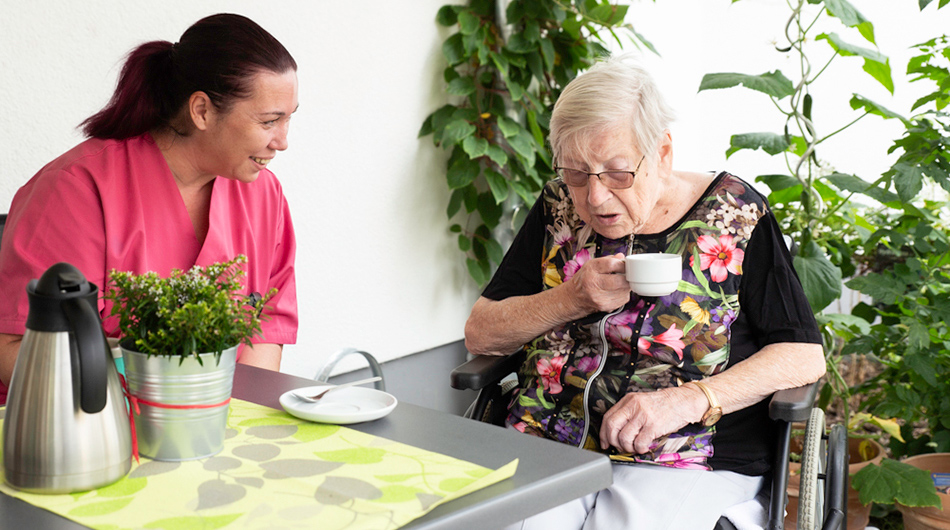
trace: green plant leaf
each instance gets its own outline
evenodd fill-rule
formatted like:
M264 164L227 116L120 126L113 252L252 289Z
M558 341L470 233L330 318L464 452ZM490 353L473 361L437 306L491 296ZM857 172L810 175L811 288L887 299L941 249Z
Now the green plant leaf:
M436 22L443 26L452 26L456 24L458 20L458 11L463 7L454 5L443 5L436 14Z
M783 75L779 70L759 75L753 75L734 73L721 73L705 74L698 91L728 88L740 85L769 95L778 99L790 96L794 93L794 84Z
M506 139L517 135L523 128L515 121L505 116L500 116L497 122L500 130Z
M494 195L490 192L478 194L478 204L477 209L485 225L492 229L497 226L502 214L502 209L494 199Z
M846 0L824 0L824 4L828 11L848 27L857 27L862 35L869 41L875 43L873 25L850 3Z
M451 67L465 61L465 52L463 42L463 35L460 33L456 33L450 37L443 43L442 50L444 56Z
M862 469L852 477L852 486L859 491L859 499L862 504L868 504L872 502L884 504L900 503L906 506L930 506L939 507L942 503L937 495L934 484L929 472L892 459L884 459L880 465L870 464Z
M483 285L487 283L490 275L487 263L480 262L471 258L466 258L466 265L470 275L478 285Z
M803 255L795 256L793 262L794 267L801 281L803 289L814 312L819 312L830 304L841 295L842 279L841 271L827 259L824 253L816 243L810 242Z
M520 127L517 135L507 138L509 144L516 153L524 159L525 165L529 167L533 166L535 161L535 153L530 134Z
M512 34L507 43L507 49L517 53L528 53L534 50L536 46L533 42L529 40L521 33Z
M495 239L490 239L485 242L485 249L489 260L497 264L500 264L503 258L504 252L501 246Z
M541 38L541 48L542 56L546 65L547 69L553 69L555 66L555 50L552 41L548 38Z
M469 136L463 140L462 145L463 149L470 158L475 159L479 157L484 156L487 152L489 145L488 140L474 136Z
M475 180L479 173L479 167L478 163L470 159L460 158L449 167L447 174L447 181L450 189L456 189L468 186Z
M835 32L828 34L821 34L816 37L816 40L826 40L835 51L843 56L858 56L865 59L863 69L886 88L892 95L894 91L894 87L888 58L876 50L861 47L844 42Z
M919 193L922 188L924 175L922 167L904 162L897 162L892 167L894 174L894 183L901 201L908 202L912 200Z
M825 178L832 184L843 191L860 193L879 201L885 203L899 200L898 196L885 189L875 186L856 176L839 173L834 173Z
M501 203L505 201L509 194L509 189L508 182L503 175L495 171L489 169L484 171L484 174L496 203Z
M503 55L492 52L490 55L490 59L491 59L495 66L504 78L507 78L508 74L509 63L507 58Z
M837 313L829 313L816 316L821 320L843 326L857 329L858 332L862 334L867 334L871 332L871 327L869 322L862 318L853 315Z
M529 205L533 205L537 199L537 198L522 182L518 181L509 181L512 188L525 204Z
M458 14L459 31L464 35L470 35L475 33L478 29L480 25L480 20L478 16L470 10L461 10Z
M460 188L453 190L448 204L446 210L446 214L449 219L453 218L459 211L463 202L464 194ZM454 227L459 225L453 225Z
M458 246L460 250L464 252L468 252L472 247L471 241L465 234L460 234L458 237Z
M927 354L914 353L903 356L903 363L911 370L918 375L925 381L932 386L937 386L937 379L936 366L931 357Z
M787 175L770 174L757 176L755 181L764 183L774 192L796 187L801 185L797 178Z
M475 133L476 129L474 125L463 119L455 119L447 125L444 130L442 139L444 148L458 143Z
M895 118L900 120L907 126L911 126L911 122L904 117L876 103L855 93L850 101L851 108L855 110L863 109L867 112L881 117L885 119Z
M786 151L790 145L784 135L766 132L758 133L747 133L730 136L730 147L726 152L726 158L728 158L734 153L743 149L761 149L772 155Z
M503 149L498 146L494 144L491 144L487 147L486 154L495 164L501 168L503 168L507 165L508 161L508 155Z
M474 81L471 77L459 77L449 82L446 90L449 94L457 96L466 96L476 91L476 87Z
M457 108L452 105L444 105L426 119L422 127L419 132L418 136L421 137L431 133L437 133L433 140L438 144L441 140L442 132L447 124L451 119Z
M472 185L468 185L462 189L463 193L464 204L467 212L470 213L474 212L477 208L478 194L476 187Z
M906 290L904 282L892 276L873 273L866 276L861 276L853 278L845 283L847 287L860 292L871 297L875 300L889 305L895 303L898 298L902 297Z

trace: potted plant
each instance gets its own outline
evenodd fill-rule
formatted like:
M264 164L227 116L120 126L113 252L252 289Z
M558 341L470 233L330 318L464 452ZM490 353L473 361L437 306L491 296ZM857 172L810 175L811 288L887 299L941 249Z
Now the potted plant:
M185 460L205 457L217 453L223 447L238 344L250 344L250 338L261 331L259 311L265 301L258 298L255 304L242 294L245 256L240 255L230 261L184 271L176 269L166 279L153 272L138 274L112 270L106 298L114 302L111 314L119 317L120 346L125 366L129 400L134 413L134 427L140 455L159 460Z

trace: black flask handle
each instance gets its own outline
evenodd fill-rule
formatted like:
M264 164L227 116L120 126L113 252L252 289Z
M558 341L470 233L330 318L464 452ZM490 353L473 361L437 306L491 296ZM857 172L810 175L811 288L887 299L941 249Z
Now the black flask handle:
M83 411L90 414L98 413L104 409L107 396L107 354L109 348L99 320L99 315L87 299L80 297L62 300L62 308L75 334L78 355L72 357L74 362L72 367L74 374L78 368L79 376L80 406ZM78 367L75 363L78 359Z

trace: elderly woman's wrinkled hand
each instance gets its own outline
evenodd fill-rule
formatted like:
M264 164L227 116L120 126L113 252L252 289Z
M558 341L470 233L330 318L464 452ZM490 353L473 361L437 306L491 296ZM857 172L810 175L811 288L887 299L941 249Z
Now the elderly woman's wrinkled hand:
M623 253L588 260L571 278L569 284L574 288L574 299L579 306L586 310L587 314L601 311L610 312L629 302L631 291L625 275L625 263Z
M600 430L600 444L603 449L613 446L625 453L642 454L649 452L651 444L658 438L677 431L690 423L697 421L701 415L703 403L697 400L690 390L681 388L672 388L653 392L628 393L604 414L603 420Z

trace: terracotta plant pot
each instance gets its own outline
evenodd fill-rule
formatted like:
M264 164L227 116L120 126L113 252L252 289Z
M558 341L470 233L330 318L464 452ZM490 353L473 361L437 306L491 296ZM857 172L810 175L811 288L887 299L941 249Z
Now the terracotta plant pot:
M942 504L941 508L927 507L909 507L898 504L898 508L903 516L905 530L943 529L950 528L950 493L938 490L937 492ZM934 473L950 473L950 453L935 453L910 457L902 462Z
M866 466L872 463L878 466L884 457L884 448L876 441L857 438L849 438L848 443L849 458L848 475L852 476ZM847 502L847 530L862 530L867 527L870 516L871 505L862 505L859 500L857 491L850 487L850 478L849 483ZM797 516L799 492L800 468L800 463L789 462L788 498L787 513L785 520L785 528L792 529L797 528ZM795 452L801 452L801 440L798 436L790 441L790 451ZM870 445L866 458L862 457L860 446L866 440Z

